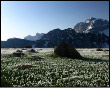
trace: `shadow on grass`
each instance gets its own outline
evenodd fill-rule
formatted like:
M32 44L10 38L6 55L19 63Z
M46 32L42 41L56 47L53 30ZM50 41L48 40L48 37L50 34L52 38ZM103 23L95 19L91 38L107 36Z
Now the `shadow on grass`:
M97 58L91 58L81 57L83 58L78 58L78 60L82 60L92 62L109 62L109 60L95 59Z
M1 87L13 87L13 85L6 81L7 80L1 79Z
M81 55L81 58L72 58L70 59L75 59L80 60L92 62L109 62L109 60L105 60L98 58L100 59L89 57L91 58L87 57L89 58L85 57L82 57ZM53 53L51 54L46 55L54 58L54 59L58 57L61 58L63 57L59 56L58 56ZM66 58L67 58L67 57L66 56Z

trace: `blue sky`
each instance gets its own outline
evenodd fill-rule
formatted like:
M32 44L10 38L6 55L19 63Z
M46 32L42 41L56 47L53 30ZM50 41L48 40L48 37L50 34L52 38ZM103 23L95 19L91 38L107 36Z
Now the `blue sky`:
M69 28L74 28L75 25L79 22L85 21L87 19L91 17L93 17L105 19L109 20L109 1L2 1L1 4L1 40L6 40L9 38L17 37L18 38L23 38L28 35L33 35L33 36L37 33L46 33L56 28L64 29Z

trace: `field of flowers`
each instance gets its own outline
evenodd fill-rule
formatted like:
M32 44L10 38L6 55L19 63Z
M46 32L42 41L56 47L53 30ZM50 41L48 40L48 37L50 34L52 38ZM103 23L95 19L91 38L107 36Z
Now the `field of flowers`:
M1 86L4 87L8 86L9 87L13 87L11 86L18 87L60 87L105 87L109 86L109 51L100 51L96 52L94 48L93 50L88 49L88 51L83 49L78 49L78 50L82 56L86 58L87 59L81 60L69 58L56 56L53 53L53 48L52 50L48 49L50 51L48 52L39 51L39 53L32 53L24 50L24 54L25 52L26 56L19 57L15 57L12 55L12 50L15 51L15 49L1 49ZM38 56L42 58L44 58L43 59L39 61L32 58L30 57L32 56ZM6 53L10 51L11 51L11 53ZM45 49L44 51L46 51Z

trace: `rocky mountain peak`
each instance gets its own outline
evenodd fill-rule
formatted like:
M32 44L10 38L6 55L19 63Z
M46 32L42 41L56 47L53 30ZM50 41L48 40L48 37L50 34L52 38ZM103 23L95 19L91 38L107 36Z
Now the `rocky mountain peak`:
M108 36L110 36L106 33L108 32L109 34L109 21L103 19L91 17L90 19L85 20L85 22L81 22L77 24L74 26L74 30L78 33L103 33Z

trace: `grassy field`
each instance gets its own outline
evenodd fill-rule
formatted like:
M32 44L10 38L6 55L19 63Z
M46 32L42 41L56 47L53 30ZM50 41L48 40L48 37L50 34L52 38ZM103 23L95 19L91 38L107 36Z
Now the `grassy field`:
M14 57L12 54L12 52L16 51L18 49L11 49L1 48L1 83L2 87L7 87L5 86L12 87L12 86L16 87L20 86L25 87L105 87L109 86L109 51L96 51L96 49L77 49L84 58L82 60L69 58L56 56L53 53L53 49L46 49L40 50L39 48L39 53L33 53L29 52L26 50L24 50L24 52L26 55L27 56L19 57ZM31 56L38 56L42 58L44 59L38 61L38 60L33 59Z

